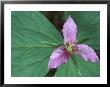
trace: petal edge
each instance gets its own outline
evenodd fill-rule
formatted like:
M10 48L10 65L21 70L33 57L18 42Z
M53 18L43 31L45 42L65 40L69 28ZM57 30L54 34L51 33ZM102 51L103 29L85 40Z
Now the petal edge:
M97 62L99 59L97 55L93 49L87 45L83 44L78 44L76 47L76 51L74 52L86 61L88 61L88 60L92 62Z
M64 22L62 33L63 31L64 40L64 44L69 43L74 43L76 41L77 27L74 21L71 17L72 16L69 16L65 23Z
M57 68L59 65L67 63L68 59L68 55L65 50L64 46L60 46L62 47L59 47L55 50L53 52L51 56L50 57L48 65L48 69Z

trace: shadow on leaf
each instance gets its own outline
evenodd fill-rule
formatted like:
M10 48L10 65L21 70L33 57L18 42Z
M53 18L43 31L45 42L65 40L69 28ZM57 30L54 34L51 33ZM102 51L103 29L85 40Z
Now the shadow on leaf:
M45 77L53 77L55 74L57 70L57 68L52 68L54 69L49 70L47 74L46 73Z

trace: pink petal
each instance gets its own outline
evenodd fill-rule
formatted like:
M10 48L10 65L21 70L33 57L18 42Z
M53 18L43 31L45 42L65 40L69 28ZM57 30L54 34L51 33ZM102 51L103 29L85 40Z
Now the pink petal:
M53 51L52 55L50 57L49 64L48 62L48 67L49 69L56 68L61 64L63 64L67 63L68 57L68 55L65 50L64 46L62 46Z
M99 60L98 57L93 49L87 45L83 44L79 44L76 46L76 50L75 53L77 54L82 58L87 61L88 60L92 61L90 62L95 62Z
M70 15L65 23L64 22L62 33L63 31L64 40L64 44L69 43L74 43L76 41L77 27L74 21L71 17Z

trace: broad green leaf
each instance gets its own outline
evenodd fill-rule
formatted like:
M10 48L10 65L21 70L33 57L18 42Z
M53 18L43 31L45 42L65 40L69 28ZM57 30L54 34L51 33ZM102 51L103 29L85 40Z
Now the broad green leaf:
M70 11L68 12L69 11L65 12L65 21L69 15L71 15L75 22L77 26L77 31L78 31L77 35L77 39L78 43L83 43L87 44L93 48L97 50L101 49L100 48L100 12L98 11Z
M99 62L95 63L93 63L86 61L83 60L77 56L71 56L73 57L69 58L69 60L67 64L63 65L60 66L57 71L55 75L57 78L57 76L64 77L72 77L70 76L79 77L99 77L100 75L100 67ZM75 61L77 64L77 68L74 62ZM73 60L74 58L74 61Z
M54 49L58 46L58 45L63 43L63 39L60 34L55 28L40 12L34 11L12 11L11 14L11 49L12 52L11 53L12 62L11 69L11 75L14 76L44 76L48 71L48 63L49 57Z
M96 50L100 50L100 40L99 42L100 38L100 12L96 11L74 11L68 12L69 11L65 12L65 20L67 19L69 15L73 18L77 26L77 43L82 43L86 44L90 46L94 49ZM72 56L69 60L67 64L63 65L60 66L57 71L55 75L56 76L73 76L77 77L76 76L84 77L88 76L86 77L95 77L100 76L100 62L96 63L92 63L88 61L85 61L80 58L77 56Z
M55 77L70 77L75 76L73 77L78 76L77 70L71 58L70 57L67 63L68 64L64 64L60 65L60 66L57 71L55 75Z

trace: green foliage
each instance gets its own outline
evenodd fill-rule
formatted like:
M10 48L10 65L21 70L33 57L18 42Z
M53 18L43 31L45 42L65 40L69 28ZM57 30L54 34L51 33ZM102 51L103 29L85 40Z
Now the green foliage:
M57 78L57 76L62 77L66 77L64 76L71 77L71 76L78 77L96 77L100 76L100 62L94 63L88 62L90 61L85 61L80 58L79 57L74 55L75 56L70 57L68 63L60 66L57 71L55 75Z
M12 21L11 22L12 28L11 26L12 31L11 36L12 50L11 54L12 60L12 76L44 76L48 71L48 63L49 57L56 46L63 43L63 39L60 34L50 22L39 12L23 12L17 11L19 12L13 11L11 14Z
M55 28L40 12L33 11L12 11L11 14L11 39L11 75L14 76L22 77L26 76L30 77L29 76L35 77L33 76L41 77L45 76L47 73L50 74L52 74L48 72L48 64L49 58L54 49L62 44L63 44L63 39L61 36L61 35ZM83 43L87 44L96 50L99 50L100 48L99 42L100 38L99 32L100 26L100 13L98 12L93 12L85 11L87 12L82 12L76 11L78 12L72 11L74 12L65 12L65 21L69 15L71 15L75 21L76 25L77 23L78 30L77 37L78 43ZM92 63L81 59L77 56L72 56L69 60L67 64L64 64L62 65L57 69L55 76L60 76L58 77L64 76L62 77L71 76L75 76L73 77L79 76L83 77L92 76L92 77L97 76L95 77L100 76L100 63Z
M100 44L99 46L100 42L100 12L98 11L73 11L75 12L69 11L71 12L65 12L65 21L69 15L72 16L72 17L74 20L77 26L78 33L77 34L77 39L78 43L83 43L87 44L93 48L97 50L101 49L100 48Z
M67 19L69 15L73 18L77 26L77 32L78 30L77 37L77 43L83 43L88 45L92 47L93 49L98 50L100 49L100 43L99 45L100 41L100 12L96 11L72 11L68 12L69 11L65 12L65 20ZM61 65L57 71L55 76L78 76L85 77L83 76L87 77L86 76L92 77L90 76L95 77L100 76L100 65L99 61L98 63L93 63L86 61L82 60L77 56L72 56L69 60L67 64L63 65Z

